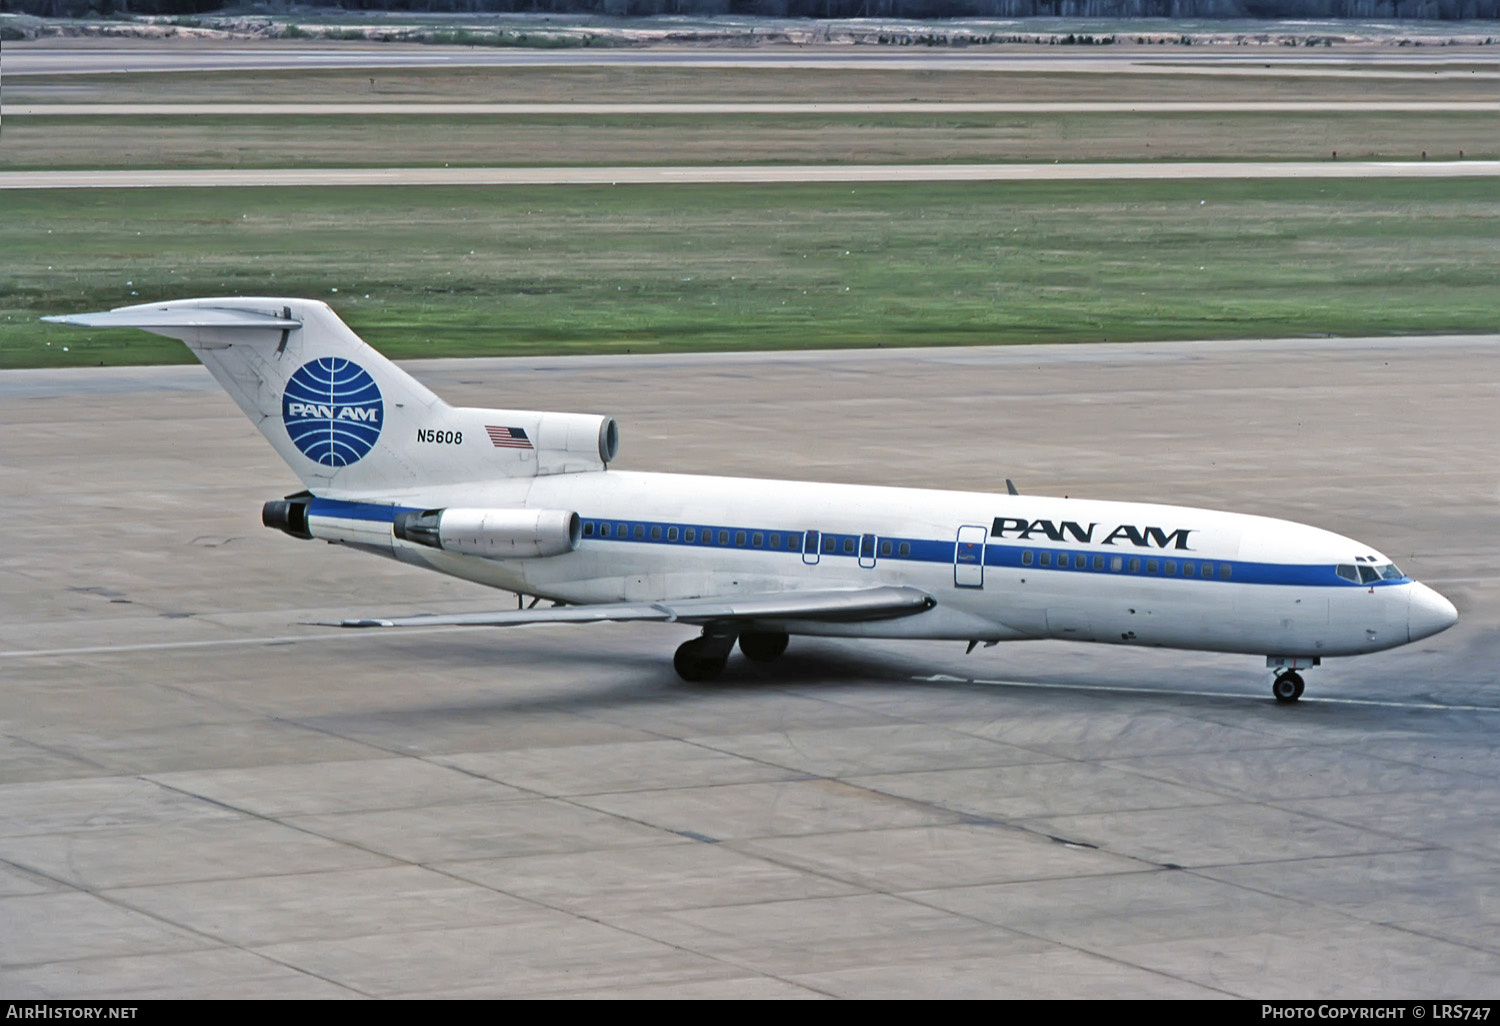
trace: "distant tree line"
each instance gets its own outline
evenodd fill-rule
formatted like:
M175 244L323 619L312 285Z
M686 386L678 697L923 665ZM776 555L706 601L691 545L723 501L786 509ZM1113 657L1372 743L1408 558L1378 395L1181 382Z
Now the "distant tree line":
M341 0L318 6L354 11L402 11L456 13L576 13L624 16L729 14L803 18L889 18L912 19L981 17L998 18L1046 17L1093 18L1287 19L1292 18L1385 20L1390 19L1462 20L1500 18L1500 0ZM190 15L216 12L227 6L226 0L0 0L0 13L25 13L47 17L78 17L127 14Z
M0 13L14 13L56 18L75 18L133 14L156 15L185 15L211 13L226 7L226 0L0 0Z

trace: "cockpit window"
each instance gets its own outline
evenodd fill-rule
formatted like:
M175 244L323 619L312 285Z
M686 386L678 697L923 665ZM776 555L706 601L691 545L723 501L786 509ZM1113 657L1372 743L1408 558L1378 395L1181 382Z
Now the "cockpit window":
M1406 575L1393 563L1376 564L1372 562L1355 565L1339 564L1336 568L1336 572L1339 577L1354 583L1369 584L1381 580L1402 580Z

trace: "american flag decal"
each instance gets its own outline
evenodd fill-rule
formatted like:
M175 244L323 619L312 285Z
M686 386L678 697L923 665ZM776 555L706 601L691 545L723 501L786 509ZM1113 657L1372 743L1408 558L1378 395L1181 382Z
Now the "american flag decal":
M494 446L498 447L530 450L534 448L523 428L496 426L486 426L486 430Z

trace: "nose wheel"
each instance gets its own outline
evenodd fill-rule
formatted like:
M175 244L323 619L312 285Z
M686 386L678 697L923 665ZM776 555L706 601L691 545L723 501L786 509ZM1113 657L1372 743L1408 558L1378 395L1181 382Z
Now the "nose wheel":
M1292 670L1287 670L1277 675L1272 686L1272 693L1278 703L1287 704L1298 701L1304 692L1304 681L1300 674Z

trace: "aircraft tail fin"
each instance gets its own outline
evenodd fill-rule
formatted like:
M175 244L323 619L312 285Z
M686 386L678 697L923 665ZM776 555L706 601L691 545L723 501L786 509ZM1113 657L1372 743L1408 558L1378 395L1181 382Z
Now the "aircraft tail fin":
M431 485L602 468L614 455L618 435L612 418L594 416L453 407L365 343L324 302L303 299L234 297L197 299L135 305L105 312L42 318L48 321L95 328L134 327L183 340L312 492L326 496L397 496L414 494Z

